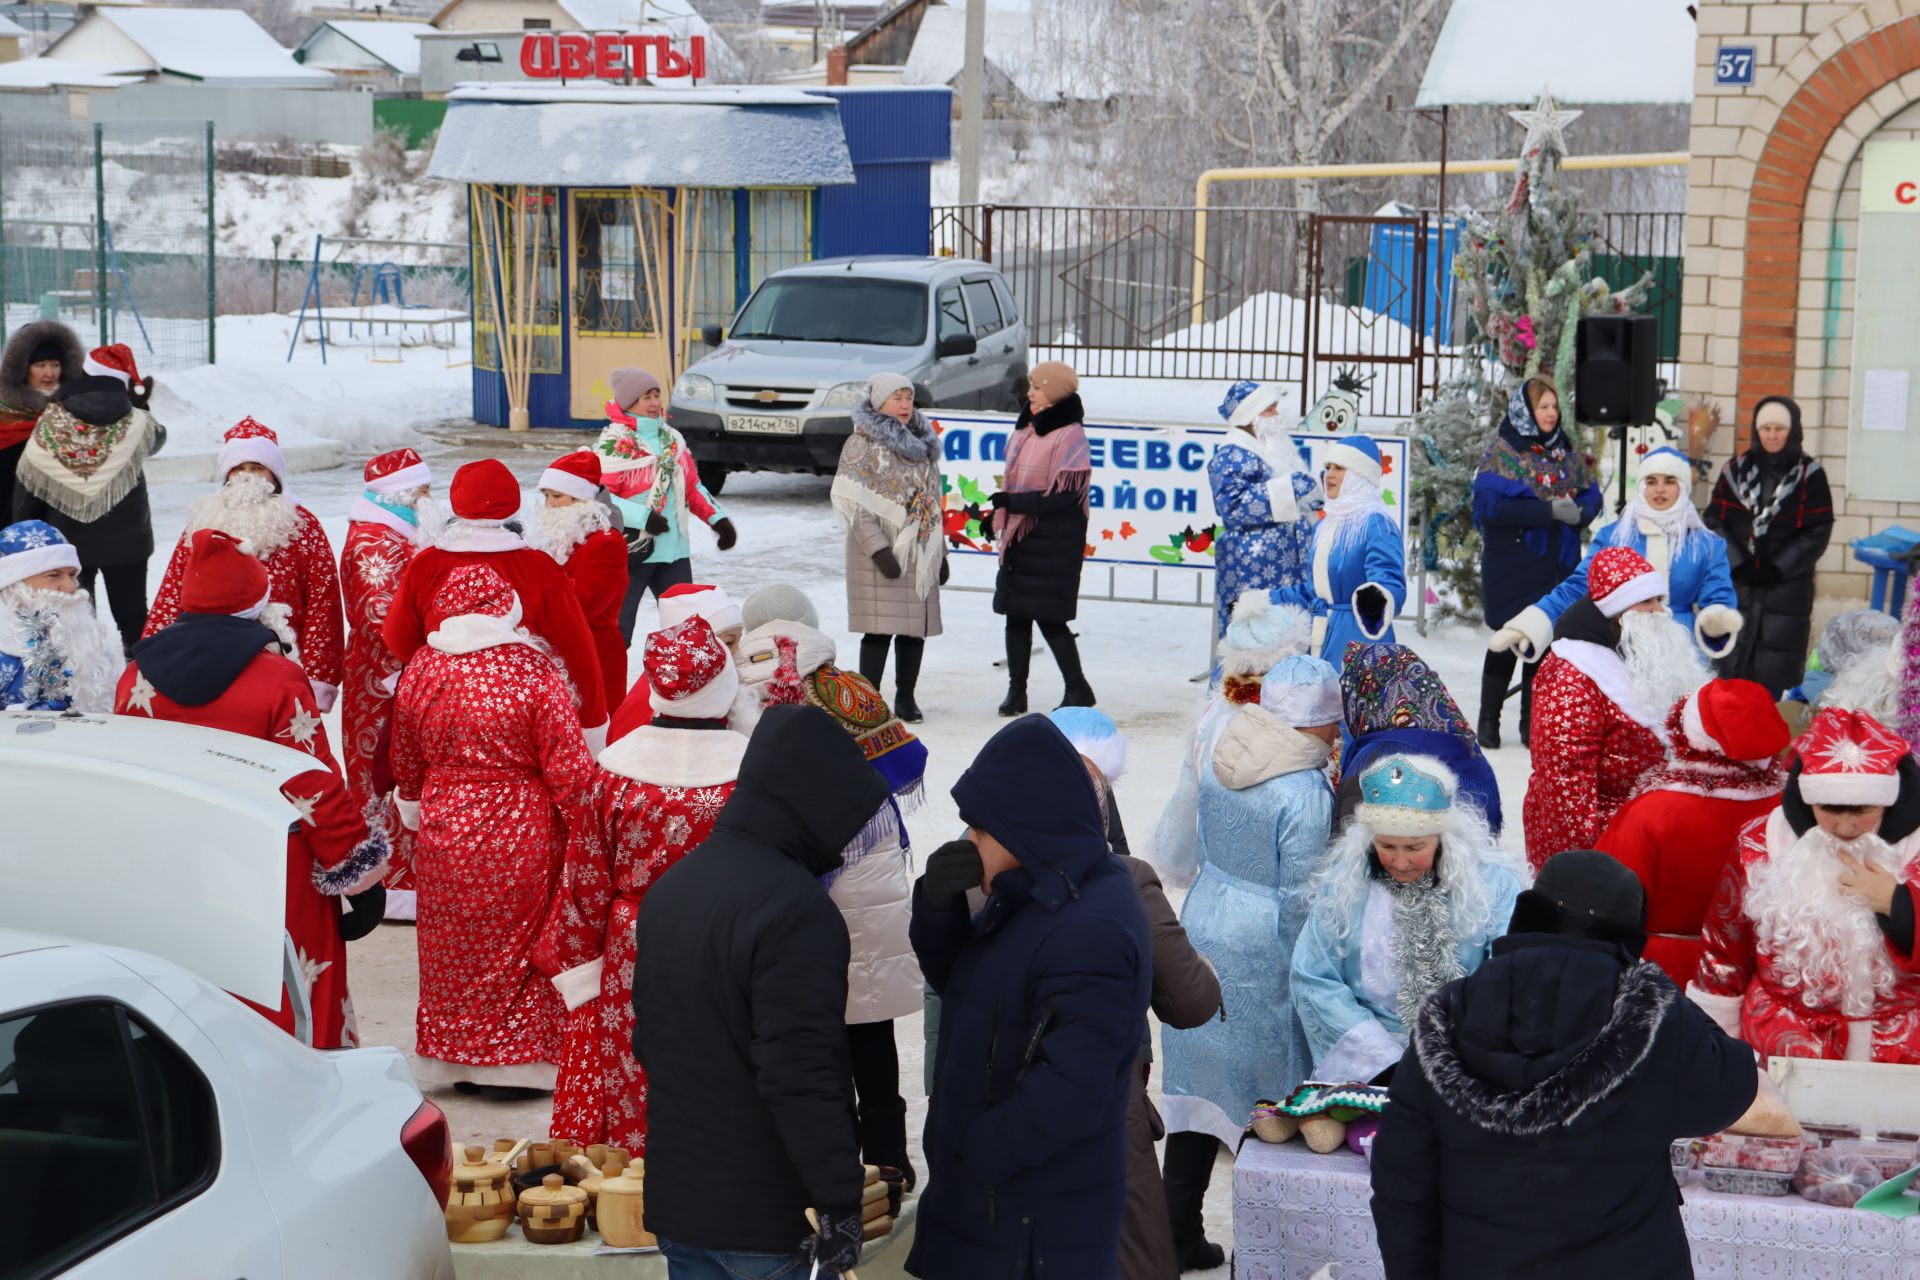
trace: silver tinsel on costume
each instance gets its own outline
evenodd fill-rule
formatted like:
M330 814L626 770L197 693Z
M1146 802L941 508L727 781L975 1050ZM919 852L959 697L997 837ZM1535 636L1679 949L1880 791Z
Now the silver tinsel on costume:
M1388 879L1385 883L1391 896L1394 928L1393 953L1400 980L1396 999L1397 1011L1404 1026L1415 1026L1417 1012L1427 996L1450 981L1463 976L1449 902L1436 873L1430 871L1420 879L1407 885Z
M24 676L22 704L28 707L64 704L69 696L75 672L72 666L52 643L51 634L54 616L51 610L41 607L31 607L20 614L21 630L25 639Z

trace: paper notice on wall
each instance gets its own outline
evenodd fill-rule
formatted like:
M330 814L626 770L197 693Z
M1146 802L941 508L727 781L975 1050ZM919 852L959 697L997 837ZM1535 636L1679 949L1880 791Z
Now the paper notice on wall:
M1867 369L1864 376L1862 429L1868 431L1905 432L1908 428L1908 414L1910 375L1907 370L1885 370Z

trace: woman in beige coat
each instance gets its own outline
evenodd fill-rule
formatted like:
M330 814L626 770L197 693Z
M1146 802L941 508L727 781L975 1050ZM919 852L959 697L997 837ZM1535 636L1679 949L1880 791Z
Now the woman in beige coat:
M849 629L862 635L859 670L878 689L884 675L890 643L897 657L894 713L910 724L923 719L914 697L926 638L942 632L938 589L948 578L943 539L938 443L933 427L914 406L911 381L899 374L881 373L870 378L867 399L852 409L854 429L842 451L832 493L833 505L847 522L846 562Z

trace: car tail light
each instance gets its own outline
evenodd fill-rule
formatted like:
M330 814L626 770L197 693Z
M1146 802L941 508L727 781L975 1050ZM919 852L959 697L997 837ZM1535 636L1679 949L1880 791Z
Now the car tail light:
M400 1137L402 1147L418 1168L433 1194L437 1205L445 1206L450 1189L453 1161L448 1122L443 1112L433 1102L424 1100L403 1127Z

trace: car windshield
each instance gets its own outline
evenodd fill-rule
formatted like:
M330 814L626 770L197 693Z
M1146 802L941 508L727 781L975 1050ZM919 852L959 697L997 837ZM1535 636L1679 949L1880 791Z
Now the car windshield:
M764 282L742 310L730 336L737 339L752 338L914 347L922 343L926 336L928 312L926 286L908 281L881 280L853 275L808 275L771 278Z

